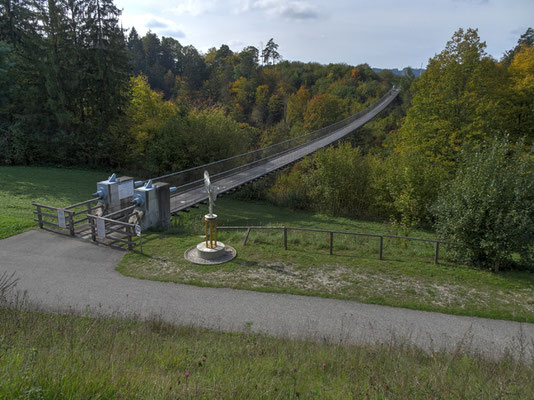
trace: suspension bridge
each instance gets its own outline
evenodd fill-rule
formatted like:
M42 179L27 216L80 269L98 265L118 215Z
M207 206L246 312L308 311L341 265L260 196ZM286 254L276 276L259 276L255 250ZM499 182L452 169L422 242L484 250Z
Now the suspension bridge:
M338 141L364 125L386 108L398 96L399 90L394 88L371 106L345 119L319 130L263 148L243 154L185 170L153 178L152 182L165 181L178 188L170 197L170 213L174 214L188 209L206 201L208 197L203 184L203 171L208 170L212 179L213 184L219 188L218 193L223 194L237 189L296 162L320 149L328 146Z
M187 211L207 201L208 194L204 186L203 173L207 170L219 194L230 192L288 166L324 147L331 145L363 126L390 105L399 93L399 89L393 88L372 105L345 119L316 131L259 149L192 168L136 182L132 177L116 177L114 173L108 180L97 183L97 191L92 199L65 207L58 207L35 203L34 220L38 223L40 228L49 227L68 230L71 236L90 238L94 241L101 239L106 243L120 243L131 248L137 244L133 240L143 230L157 226L168 226L172 215Z

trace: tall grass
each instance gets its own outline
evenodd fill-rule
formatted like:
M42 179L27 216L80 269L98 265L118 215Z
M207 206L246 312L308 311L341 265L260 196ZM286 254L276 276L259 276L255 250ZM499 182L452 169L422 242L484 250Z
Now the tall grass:
M394 399L417 398L446 398L450 399L483 398L534 398L534 366L509 358L493 361L459 351L455 353L426 353L407 344L394 340L386 345L368 346L345 346L276 339L254 334L235 334L172 326L155 317L148 321L93 318L71 315L56 315L29 311L21 307L8 309L0 307L0 399L287 399L294 398L317 399L390 398Z

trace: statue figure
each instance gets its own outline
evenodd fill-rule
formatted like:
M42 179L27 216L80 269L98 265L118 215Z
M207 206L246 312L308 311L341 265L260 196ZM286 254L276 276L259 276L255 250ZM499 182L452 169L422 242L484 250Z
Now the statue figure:
M208 171L206 169L204 172L204 182L206 190L208 194L209 200L209 216L213 215L213 206L217 196L218 188L219 187L212 186L211 183Z

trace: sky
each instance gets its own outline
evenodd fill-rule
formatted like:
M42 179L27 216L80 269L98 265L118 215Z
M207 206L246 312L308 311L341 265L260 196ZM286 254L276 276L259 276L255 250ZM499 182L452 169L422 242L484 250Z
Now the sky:
M384 68L425 67L429 58L440 52L458 28L478 28L480 39L488 44L486 51L496 59L500 59L505 51L514 47L520 35L530 27L534 27L534 0L296 0L115 0L115 4L123 10L122 21L123 27L129 30L133 25L141 36L149 30L161 36L172 36L183 45L192 45L204 53L210 48L226 44L234 51L239 51L248 46L263 47L271 37L279 46L278 50L284 60L306 62L358 64L366 63L373 67Z

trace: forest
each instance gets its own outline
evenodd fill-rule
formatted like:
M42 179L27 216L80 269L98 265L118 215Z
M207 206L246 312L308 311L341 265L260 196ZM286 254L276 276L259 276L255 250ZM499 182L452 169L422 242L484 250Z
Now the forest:
M407 235L417 226L435 229L442 237L465 244L456 255L470 264L496 269L534 266L534 30L530 27L498 61L486 53L486 45L475 28L458 29L440 52L430 59L422 76L398 76L386 69L377 74L369 65L324 64L284 61L273 38L261 49L249 46L236 53L226 45L209 49L205 54L170 37L160 37L150 31L141 37L133 27L126 32L119 23L120 11L111 0L27 0L23 1L1 0L0 5L0 165L31 165L40 164L121 170L137 176L152 176L191 167L275 143L328 125L367 107L396 85L402 90L393 107L338 145L318 152L292 167L241 192L241 197L266 199L280 206L308 209L333 215L387 221Z

